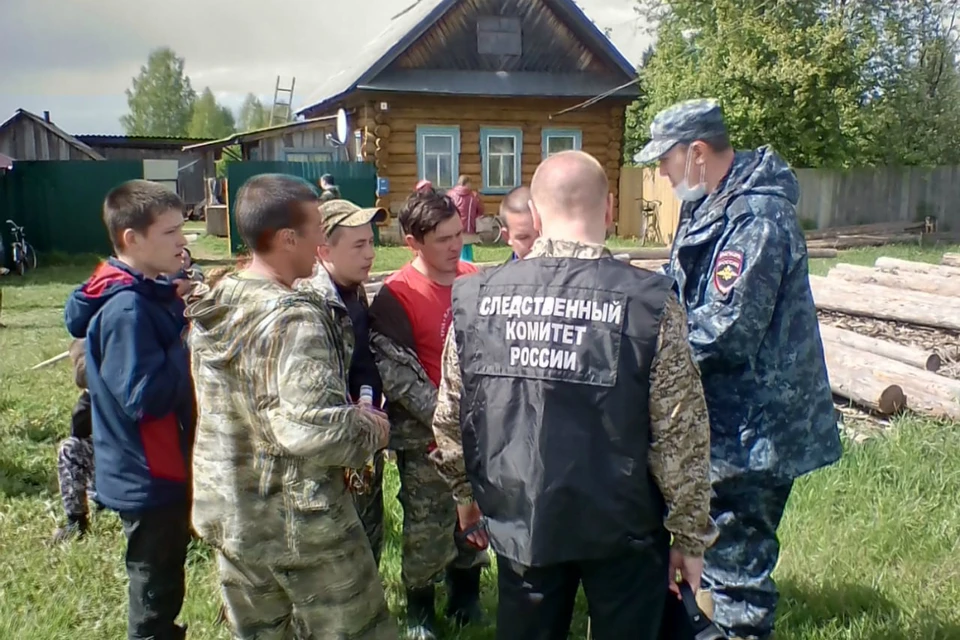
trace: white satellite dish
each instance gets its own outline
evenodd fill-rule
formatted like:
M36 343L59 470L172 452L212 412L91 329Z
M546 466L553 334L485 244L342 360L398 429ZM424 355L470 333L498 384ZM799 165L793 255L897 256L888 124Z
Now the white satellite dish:
M336 138L340 144L346 144L348 137L348 125L346 112L342 108L337 110L336 123Z

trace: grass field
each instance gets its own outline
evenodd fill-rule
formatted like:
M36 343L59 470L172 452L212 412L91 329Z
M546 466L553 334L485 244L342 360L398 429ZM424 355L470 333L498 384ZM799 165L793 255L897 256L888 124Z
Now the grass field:
M955 424L939 424L904 417L885 436L861 445L848 445L841 463L799 480L782 526L783 554L776 576L783 592L777 640L915 640L960 639L960 428ZM56 640L77 638L124 638L126 585L122 561L123 539L118 519L108 512L95 516L93 534L83 541L53 548L45 544L63 516L56 487L55 460L57 442L69 432L69 414L77 394L66 364L28 373L27 368L66 349L69 339L63 327L62 306L69 292L88 275L93 262L83 259L74 264L45 268L22 279L4 278L2 321L8 326L0 334L0 639ZM190 626L189 638L199 640L227 639L226 628L213 626L219 602L210 550L196 544L189 554L188 595L181 618ZM398 550L399 508L395 500L396 478L392 468L388 470L388 537L382 571L392 610L402 616ZM383 248L379 251L376 269L393 269L410 257L405 249ZM935 262L941 252L887 247L882 254ZM491 615L496 607L493 571L485 573L485 607ZM880 253L877 249L845 253L843 261L869 263ZM448 637L469 639L494 638L493 626ZM223 258L218 242L202 238L198 242L214 261ZM586 620L581 606L571 638L584 638ZM505 249L479 249L477 260L502 259ZM811 270L822 273L830 263L817 260Z

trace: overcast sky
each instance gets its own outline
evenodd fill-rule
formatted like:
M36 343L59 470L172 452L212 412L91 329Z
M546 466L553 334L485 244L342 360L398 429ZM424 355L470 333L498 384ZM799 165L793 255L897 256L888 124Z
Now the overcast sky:
M286 86L291 76L296 76L295 107L300 106L326 74L340 69L352 50L382 29L383 23L369 24L375 15L385 22L414 0L288 0L274 4L258 0L166 0L162 2L132 2L128 0L0 0L0 122L20 107L39 114L48 109L55 124L71 133L122 134L119 119L127 110L124 92L153 48L170 45L186 62L186 71L198 92L208 85L223 103L236 109L249 91L271 103L278 73ZM648 39L638 28L629 0L577 0L581 7L599 26L613 29L613 41L630 61L637 63Z

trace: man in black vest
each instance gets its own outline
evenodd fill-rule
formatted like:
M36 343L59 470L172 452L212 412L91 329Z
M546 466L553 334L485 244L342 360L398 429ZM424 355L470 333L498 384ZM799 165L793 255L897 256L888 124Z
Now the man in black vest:
M584 585L596 640L644 640L656 638L668 586L677 593L676 575L698 588L704 551L713 540L716 528L709 515L709 424L699 375L686 340L686 320L669 279L615 260L603 244L614 209L603 167L592 157L579 151L551 155L537 170L531 186L531 210L541 235L526 258L456 281L453 292L453 328L446 340L434 429L438 447L431 456L455 492L462 531L474 544L490 543L497 555L499 591L497 640L559 640L567 637L578 585ZM481 512L486 516L486 531L479 527Z

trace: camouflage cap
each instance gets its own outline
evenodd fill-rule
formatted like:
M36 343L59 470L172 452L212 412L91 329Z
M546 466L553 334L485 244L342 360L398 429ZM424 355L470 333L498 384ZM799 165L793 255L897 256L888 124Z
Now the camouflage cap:
M661 111L655 116L650 129L651 140L633 159L639 164L646 164L658 160L678 144L688 144L697 140L703 140L726 134L727 130L718 101L711 99L697 99L677 103Z
M372 221L380 222L386 219L387 213L385 209L377 207L369 208L361 208L352 202L341 199L334 199L323 203L320 207L325 232L329 235L338 227L358 227L366 225Z

